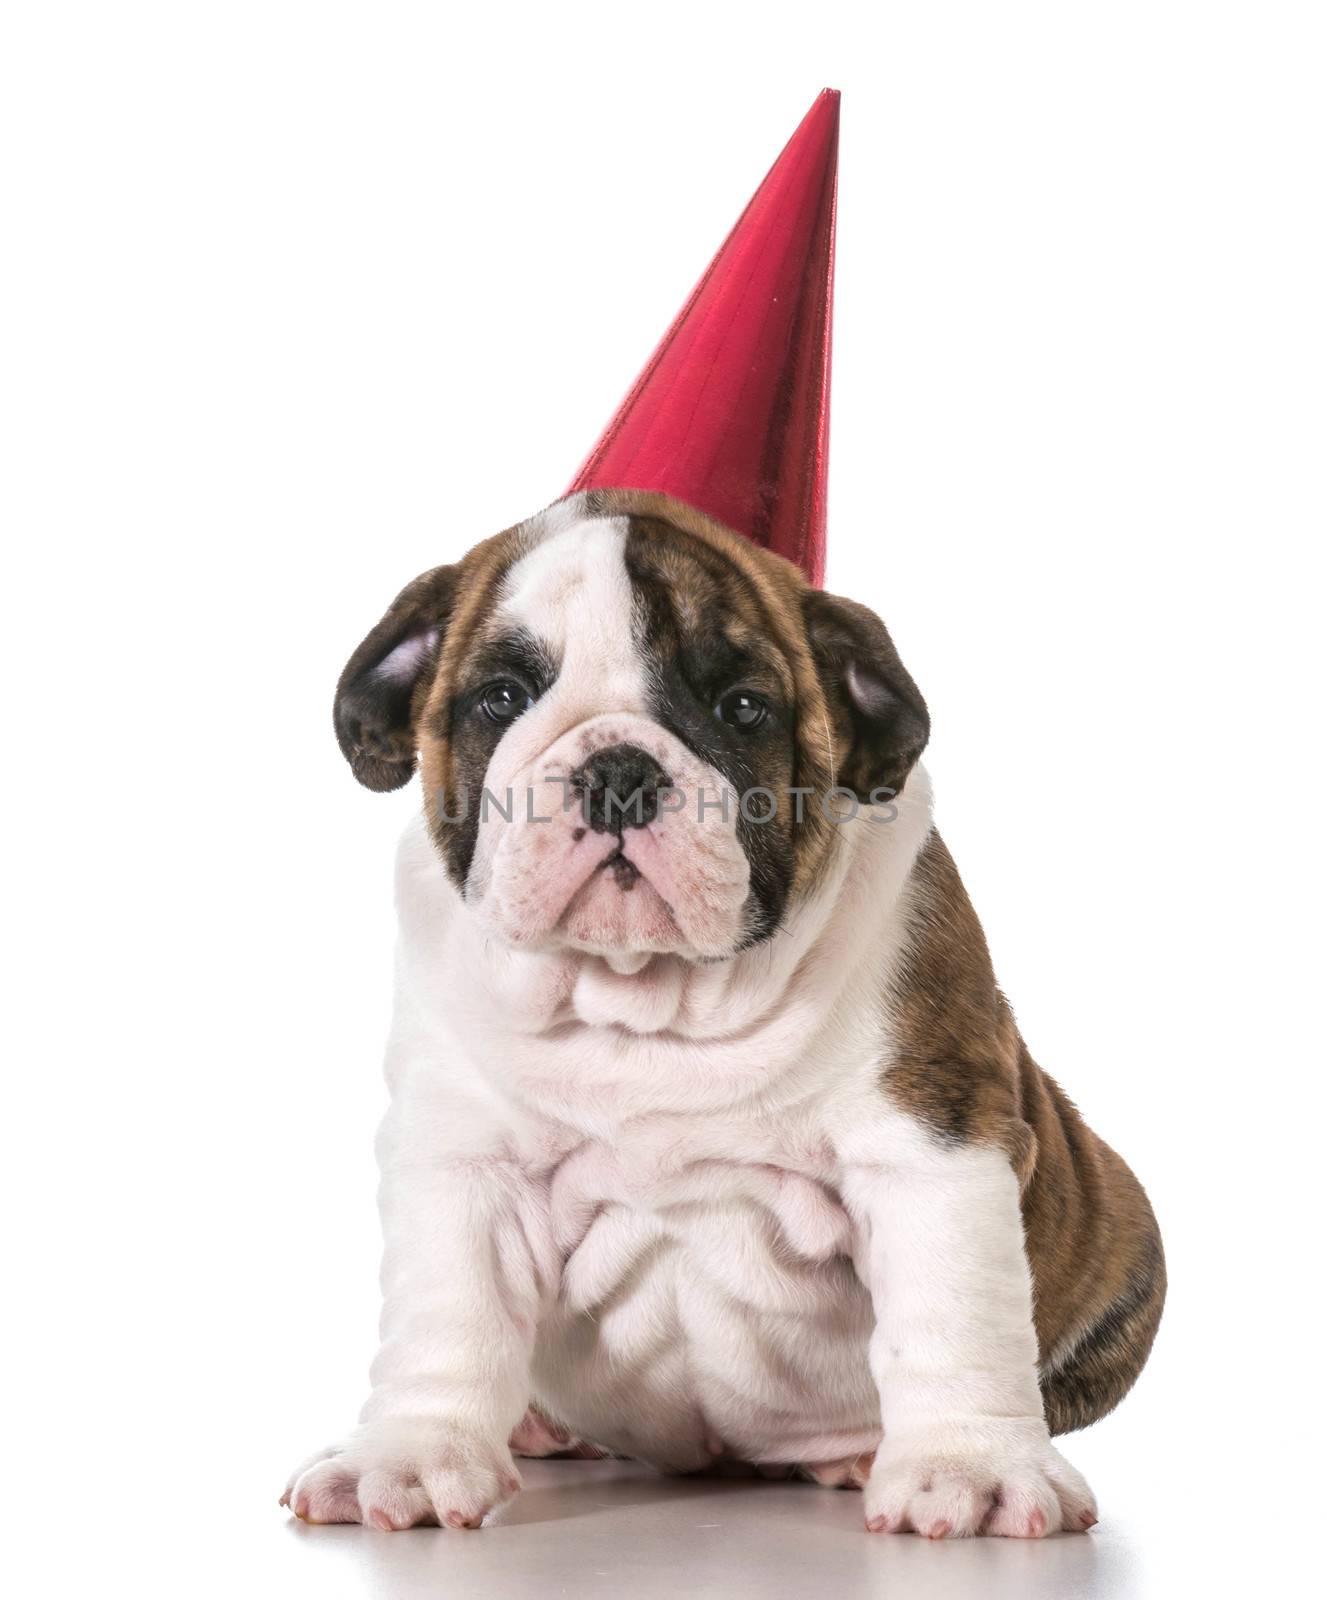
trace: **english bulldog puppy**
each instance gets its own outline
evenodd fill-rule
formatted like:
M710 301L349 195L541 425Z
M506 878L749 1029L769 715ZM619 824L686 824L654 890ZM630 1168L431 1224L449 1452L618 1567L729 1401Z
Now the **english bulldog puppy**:
M520 1487L511 1449L611 1451L681 1473L734 1463L861 1487L870 1531L1038 1537L1095 1523L1092 1492L1051 1441L1110 1412L1139 1374L1161 1315L1165 1278L1158 1228L1140 1184L1030 1056L993 974L981 929L933 819L922 755L929 715L882 622L862 605L810 588L797 568L664 495L598 490L570 497L409 584L351 657L336 692L335 731L355 776L372 790L394 790L421 770L424 807L399 846L399 982L386 1071L392 1100L378 1139L384 1236L382 1341L358 1427L296 1471L282 1500L308 1521L473 1527Z

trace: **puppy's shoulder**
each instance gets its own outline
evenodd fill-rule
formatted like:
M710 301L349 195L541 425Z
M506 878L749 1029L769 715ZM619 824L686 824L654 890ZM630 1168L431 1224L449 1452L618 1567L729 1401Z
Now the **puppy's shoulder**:
M1025 1052L1010 1008L997 984L984 934L953 860L938 831L932 830L916 857L900 909L905 925L901 956L892 969L884 998L889 1038L879 1084L887 1099L947 1145L984 1144L1003 1147L1024 1181L1035 1155L1033 1134L1022 1115L1021 1062Z

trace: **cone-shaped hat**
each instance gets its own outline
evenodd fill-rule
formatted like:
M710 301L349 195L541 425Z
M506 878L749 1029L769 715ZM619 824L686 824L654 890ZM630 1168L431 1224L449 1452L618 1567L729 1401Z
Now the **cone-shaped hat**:
M818 586L824 571L839 93L825 89L813 105L745 209L568 490L611 487L656 490L685 501L762 545L797 562Z

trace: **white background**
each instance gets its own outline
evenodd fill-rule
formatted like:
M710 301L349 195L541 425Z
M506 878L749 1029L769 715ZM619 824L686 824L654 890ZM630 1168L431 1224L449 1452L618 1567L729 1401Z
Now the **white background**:
M1133 1594L1178 1594L1194 1561L1245 1593L1252 1564L1305 1561L1321 1498L1318 1293L1323 1114L1320 633L1327 351L1322 10L1310 4L629 5L46 4L10 4L0 25L1 327L6 960L7 1510L59 1593L128 1575L143 1593L269 1591L315 1592L274 1502L290 1466L353 1419L374 1342L377 1238L371 1146L390 987L392 845L417 795L374 796L354 785L330 734L330 693L344 659L404 580L556 497L773 157L823 83L843 89L829 585L880 609L931 705L938 811L1032 1049L1145 1180L1163 1225L1173 1290L1153 1362L1119 1414L1067 1447L1113 1514L1138 1529Z

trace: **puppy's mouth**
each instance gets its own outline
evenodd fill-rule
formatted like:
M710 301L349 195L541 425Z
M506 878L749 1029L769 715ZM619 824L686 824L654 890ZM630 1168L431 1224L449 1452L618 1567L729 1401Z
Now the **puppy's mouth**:
M621 840L616 848L599 861L572 897L559 923L560 932L574 944L587 948L604 950L676 948L682 934L672 909L643 869L627 853Z
M611 875L618 889L624 892L631 892L642 877L640 870L624 853L620 845L617 851L599 863L595 873L608 871Z

